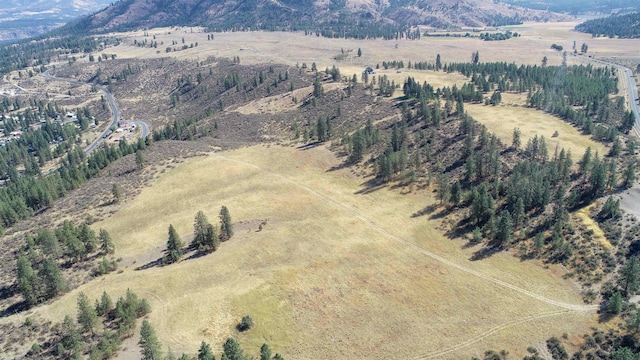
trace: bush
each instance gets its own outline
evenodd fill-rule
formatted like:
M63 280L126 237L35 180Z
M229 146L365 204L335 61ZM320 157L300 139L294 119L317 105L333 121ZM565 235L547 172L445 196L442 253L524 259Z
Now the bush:
M241 320L240 324L238 326L238 330L242 332L243 331L249 330L254 324L254 322L251 316L249 315L245 315Z

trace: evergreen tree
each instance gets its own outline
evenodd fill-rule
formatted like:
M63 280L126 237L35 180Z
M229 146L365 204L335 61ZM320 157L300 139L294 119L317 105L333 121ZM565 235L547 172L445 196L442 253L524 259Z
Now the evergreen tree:
M183 254L183 245L181 240L174 227L170 224L168 231L167 252L163 260L167 264L171 264L179 261Z
M113 302L111 298L105 290L102 295L99 303L97 303L96 308L96 312L98 316L103 316L109 313L114 307Z
M84 223L80 225L79 234L78 238L84 245L87 253L92 253L96 250L97 240L94 231L86 224Z
M635 164L634 161L630 161L627 165L623 175L623 184L625 188L630 188L636 180L635 168Z
M260 351L260 360L271 360L271 350L267 344L265 343L261 346Z
M231 217L229 211L226 206L222 205L219 216L221 222L220 229L220 237L221 241L226 241L230 239L233 235L233 227Z
M508 210L504 210L500 213L500 217L498 222L497 229L496 239L500 246L508 245L511 240L513 229L511 216Z
M45 292L46 298L52 298L62 293L66 288L66 283L58 266L52 259L47 258L43 262L39 272L39 276L42 280L45 288Z
M94 334L94 329L98 322L98 317L95 310L91 305L88 297L84 292L80 292L78 296L77 303L78 310L77 317L77 321L83 333L89 333Z
M213 353L209 344L203 341L202 341L200 347L198 351L198 355L197 360L215 360L215 357Z
M30 261L22 254L20 254L17 261L18 285L23 296L28 305L32 306L38 303L38 291L39 287L38 283L38 279Z
M141 327L139 344L141 348L142 358L144 360L162 360L162 348L161 344L156 335L155 331L148 321L144 319Z
M611 295L607 302L607 311L612 314L618 314L622 311L623 297L619 292L615 292L615 293Z
M82 339L81 335L78 330L75 323L69 315L64 318L61 329L62 334L61 339L61 343L64 349L72 351L73 355L79 354L80 349L82 345L81 341Z
M209 222L206 216L203 211L199 211L195 216L194 225L194 239L192 245L197 249L202 248L206 241L207 225L208 227Z
M100 246L101 251L105 254L113 254L115 251L115 247L109 234L106 229L100 229L98 238L101 245Z
M117 183L113 183L112 188L113 202L116 203L116 204L120 202L122 198L122 191L120 187Z
M139 150L135 152L135 159L136 167L139 171L140 170L144 169L144 165L145 161L142 151Z
M621 287L623 292L622 294L625 298L634 295L640 288L640 264L638 259L636 256L632 256L627 262L620 271L619 275L620 277L618 281L619 286Z
M460 202L462 199L462 190L459 182L457 181L451 185L451 191L450 201L452 205L457 206Z
M240 346L236 340L232 338L228 338L223 345L223 355L229 360L245 360L244 358L243 351Z

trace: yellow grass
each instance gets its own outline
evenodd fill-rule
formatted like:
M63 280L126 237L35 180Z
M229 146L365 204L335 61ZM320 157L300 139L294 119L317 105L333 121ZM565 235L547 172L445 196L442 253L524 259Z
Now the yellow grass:
M463 249L460 242L444 238L428 216L410 216L433 202L421 194L402 195L387 189L357 195L363 181L346 170L326 171L340 162L324 147L304 151L291 148L259 146L193 159L165 172L160 178L110 219L95 225L109 230L124 264L135 258L138 262L118 274L111 274L82 286L52 304L35 310L54 321L73 311L79 290L96 299L104 289L118 296L129 287L149 300L154 310L149 316L163 343L178 351L195 352L202 339L218 346L228 336L237 336L248 352L255 355L263 341L290 359L330 358L469 358L489 348L506 350L520 357L528 345L562 333L584 333L593 323L593 312L571 312L500 285L481 276L498 279L551 299L580 304L580 298L569 282L531 262L522 262L508 254L499 253L483 261L468 261L474 249ZM192 231L193 215L201 209L214 221L221 204L228 206L236 224L236 235L213 254L167 266L135 271L134 267L156 259L165 244L168 224L173 224L185 240ZM256 323L255 328L241 335L233 328L244 314L251 314ZM268 219L263 231L257 232L257 222ZM443 259L470 269L463 271ZM427 254L424 249L444 259Z
M587 229L593 231L593 240L594 240L605 249L611 249L612 247L611 243L606 239L604 232L600 227L594 220L590 215L591 211L595 205L595 203L574 212L574 214L582 223Z
M566 122L546 112L520 106L501 105L497 106L489 106L478 104L465 104L465 110L478 121L486 125L489 131L495 133L505 144L511 144L514 128L520 128L521 134L522 147L526 145L527 141L535 135L544 136L546 140L549 153L552 155L557 145L558 149L564 148L571 151L572 157L575 161L582 156L587 147L591 147L592 151L596 151L602 156L608 152L605 145L594 141ZM555 131L559 132L557 137L552 137Z
M231 32L214 34L214 40L208 41L207 34L198 28L159 28L146 31L151 35L155 35L159 48L142 48L133 45L133 41L154 41L151 36L144 37L144 31L116 34L125 41L121 46L105 49L104 53L115 53L120 58L147 58L171 56L183 59L203 60L210 56L231 58L239 55L243 64L264 63L281 63L291 65L316 62L320 69L335 64L341 68L353 66L361 73L363 68L390 60L417 61L435 61L436 54L441 54L443 63L469 61L472 51L479 50L482 61L511 61L521 64L540 64L543 57L548 56L549 65L559 65L562 60L562 54L549 48L552 43L562 45L568 52L572 52L573 40L579 48L583 42L589 44L589 55L597 57L616 57L637 56L631 50L640 46L640 40L611 39L603 38L594 39L588 34L574 32L573 27L580 21L560 23L529 23L508 28L522 35L507 41L487 42L470 38L423 37L419 40L376 40L330 39L313 36L306 36L302 33L260 32ZM170 53L164 52L167 45L177 40L176 48L181 48L183 37L187 45L198 43L197 47ZM343 50L352 55L343 60L333 59ZM579 57L569 56L569 63L584 61ZM362 48L362 57L354 56L358 48Z

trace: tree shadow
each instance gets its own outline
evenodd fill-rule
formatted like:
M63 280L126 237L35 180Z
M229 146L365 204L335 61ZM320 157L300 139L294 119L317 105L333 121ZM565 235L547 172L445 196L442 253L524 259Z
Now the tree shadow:
M489 258L490 257L497 253L501 252L503 250L500 247L487 245L488 246L483 247L477 251L473 253L473 254L470 259L472 261L477 261Z
M360 185L362 188L354 193L354 194L359 195L365 195L376 191L382 189L386 187L386 183L380 181L380 180L374 178L369 180L368 180Z
M163 260L163 258L162 257L155 260L151 261L146 264L139 266L135 268L136 271L145 270L158 266L160 266L164 265Z
M0 300L5 300L14 296L18 293L18 288L17 284L14 284L10 285L4 286L0 288Z
M10 316L24 311L29 309L28 303L25 300L18 302L11 305L7 308L1 311L0 312L0 318L2 318Z

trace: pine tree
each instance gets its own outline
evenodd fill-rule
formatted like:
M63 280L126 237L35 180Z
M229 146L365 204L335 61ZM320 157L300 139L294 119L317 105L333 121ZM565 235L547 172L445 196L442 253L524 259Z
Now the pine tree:
M78 331L75 323L68 314L64 319L62 325L62 331L61 344L65 350L71 350L74 354L78 354L80 350L82 337Z
M619 285L622 289L624 297L628 297L634 295L640 288L640 265L639 261L637 257L633 256L627 262L620 271L619 275L620 277L618 281Z
M220 232L220 237L221 241L226 241L230 239L233 235L233 227L231 217L229 211L226 206L222 205L219 216L221 221Z
M98 322L98 317L95 310L91 305L89 300L87 296L84 292L80 292L78 296L77 302L78 312L77 317L77 321L80 326L83 333L89 333L94 334L94 329Z
M167 264L171 264L179 261L183 254L183 245L179 236L171 223L168 230L167 253L165 256L163 261Z
M213 353L209 344L203 341L202 341L200 347L198 351L198 355L197 359L200 360L215 360L215 357Z
M116 204L120 202L122 198L122 191L120 187L117 183L113 183L112 187L113 203L117 203Z
M625 188L630 188L636 180L635 168L635 164L634 161L630 161L627 165L623 175L623 184Z
M18 258L17 263L18 285L25 300L30 306L37 304L38 300L38 296L37 292L39 287L38 284L38 279L30 261L22 253Z
M615 292L615 293L611 295L607 302L607 311L612 314L619 314L622 310L623 299L622 295L618 292Z
M499 222L498 220L496 239L500 246L508 245L511 240L513 229L511 216L508 210L503 210L500 215Z
M145 160L143 155L141 151L139 150L135 152L135 159L136 167L139 171L140 170L144 169Z
M44 284L45 290L45 294L47 298L52 298L62 293L66 288L66 283L58 266L52 259L47 258L43 262L41 268L39 272L39 276L42 280Z
M115 251L115 247L111 238L108 232L104 229L100 229L98 238L101 245L100 247L101 251L105 254L113 254Z
M462 198L462 190L459 182L455 181L451 186L451 192L450 201L452 205L457 206L460 202Z
M141 348L142 358L144 360L162 360L162 348L161 344L156 335L155 331L148 321L144 319L141 327L139 344Z
M88 225L84 223L80 225L79 234L78 238L84 245L87 253L92 253L96 250L97 240L94 232Z
M271 360L271 350L267 344L265 343L261 346L260 351L260 360Z
M236 340L232 338L228 338L223 345L223 355L229 360L244 360L243 351L240 346Z
M113 302L111 298L105 290L102 295L99 303L97 303L96 308L96 312L98 316L103 316L109 313L114 307Z

